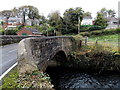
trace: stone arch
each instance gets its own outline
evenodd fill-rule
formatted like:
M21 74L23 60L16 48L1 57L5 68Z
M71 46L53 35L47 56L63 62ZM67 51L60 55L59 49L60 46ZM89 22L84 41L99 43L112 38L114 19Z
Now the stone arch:
M48 68L46 67L52 66L52 67L61 65L62 64L65 62L67 62L67 53L65 51L61 50L60 50L53 53L52 51L49 57L49 60L47 60L39 64L38 63L38 68L43 71L44 71Z
M57 52L52 59L53 60L59 62L65 62L63 61L67 60L67 53L66 55L65 51L61 50Z

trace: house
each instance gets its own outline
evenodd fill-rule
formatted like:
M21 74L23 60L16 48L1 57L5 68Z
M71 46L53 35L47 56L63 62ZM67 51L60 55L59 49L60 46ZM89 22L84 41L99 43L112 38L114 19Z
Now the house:
M22 18L14 17L9 17L8 22L8 26L11 26L9 25L14 26L18 26L22 24L23 19Z
M106 29L117 28L118 26L118 19L114 17L109 17L108 20L107 24L108 22L108 27L107 25Z
M41 35L43 34L36 29L26 28L21 28L23 29L19 31L18 30L17 35Z
M31 26L32 26L32 22L34 25L39 25L39 20L37 19L31 20L33 19L27 18L26 21L26 25Z
M93 25L93 20L91 16L84 16L82 21L81 24L82 25Z
M10 27L13 28L11 27L16 27L21 25L22 23L22 18L14 17L0 17L0 22L1 20L4 24L4 29L6 29Z

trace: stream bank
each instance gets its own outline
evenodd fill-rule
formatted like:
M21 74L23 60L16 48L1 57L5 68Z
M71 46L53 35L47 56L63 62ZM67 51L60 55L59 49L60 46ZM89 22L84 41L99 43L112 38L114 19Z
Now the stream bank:
M119 52L115 51L113 52L110 47L105 47L96 44L96 45L91 46L83 47L78 51L74 52L70 52L72 53L67 57L67 61L63 62L60 66L53 67L49 67L46 69L46 73L48 73L51 79L52 84L53 84L55 89L78 88L85 88L94 89L103 88L101 89L108 88L113 88L111 89L118 88L116 89L120 88L120 56Z

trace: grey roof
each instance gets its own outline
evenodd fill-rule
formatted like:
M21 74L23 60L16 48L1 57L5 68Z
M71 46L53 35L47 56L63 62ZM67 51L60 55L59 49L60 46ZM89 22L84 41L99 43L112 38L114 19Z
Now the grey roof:
M114 17L110 17L109 19L108 17L108 21L118 22L118 19Z
M36 29L26 28L25 29L29 31L30 31L35 34L43 34L41 32Z

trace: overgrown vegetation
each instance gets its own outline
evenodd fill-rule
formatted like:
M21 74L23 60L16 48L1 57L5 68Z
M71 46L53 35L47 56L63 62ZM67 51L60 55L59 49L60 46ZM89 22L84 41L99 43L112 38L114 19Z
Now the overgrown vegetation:
M104 29L106 28L101 26L95 25L81 25L80 30L80 32L92 31Z
M18 73L17 67L16 67L8 73L3 79L3 84L0 88L3 89L8 89L12 88L10 89L21 88L31 89L33 88L44 89L42 88L51 89L53 88L53 86L50 81L51 81L49 75L40 71L34 71L31 73L27 73L24 75L19 76Z
M73 67L82 69L91 71L92 70L97 71L99 73L106 71L115 71L120 72L120 53L117 51L112 50L110 47L103 46L98 44L93 44L95 45L85 46L79 51L77 52L72 52L70 56L69 57L69 61L70 65L68 65Z
M96 36L107 35L116 34L120 33L120 28L115 28L117 29L109 29L99 30L88 32L84 32L80 33L80 35L85 36Z

